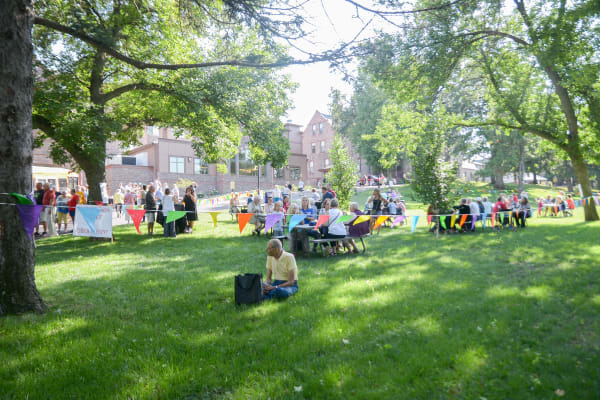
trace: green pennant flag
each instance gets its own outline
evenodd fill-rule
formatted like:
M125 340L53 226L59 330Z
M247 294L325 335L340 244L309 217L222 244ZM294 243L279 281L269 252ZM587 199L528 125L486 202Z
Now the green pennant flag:
M352 214L353 215L344 215L338 218L338 222L343 222L341 223L348 221L352 220L352 219L356 218L356 215Z
M18 204L33 205L33 201L27 197L23 195L16 193L13 192L8 194L12 196L16 199L17 203Z
M168 211L166 222L167 223L174 221L175 221L186 216L186 211Z
M287 215L286 219L286 223L285 224L289 226L289 223L292 216L292 214L288 214L290 215Z
M446 216L441 216L439 217L440 221L440 224L443 229L447 229L445 221L446 220Z

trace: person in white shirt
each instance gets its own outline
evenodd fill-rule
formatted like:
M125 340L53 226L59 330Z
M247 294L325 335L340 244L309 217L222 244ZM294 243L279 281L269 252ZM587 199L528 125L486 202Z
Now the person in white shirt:
M269 214L273 213L275 205L274 200L272 195L268 194L267 197L267 202L264 206L264 212L265 214Z
M304 188L304 183L301 179L298 184L298 190L299 192L303 192Z
M313 187L311 197L312 195L313 202L317 202L320 201L321 197L321 195L317 192L318 191L314 188Z
M163 196L162 203L162 211L165 218L164 229L164 237L176 237L175 222L176 221L172 221L167 223L166 220L169 211L175 211L175 207L172 195L171 194L170 189L166 188Z
M279 186L276 185L272 195L274 199L275 203L277 201L281 201L282 199L282 193L279 187Z
M330 200L330 208L328 212L329 218L327 222L324 225L328 227L328 231L324 236L325 239L335 239L344 238L346 235L346 228L343 222L337 222L342 215L342 211L338 208L339 204L337 199L335 198ZM337 246L337 241L331 241L329 247L326 242L324 246L330 256L334 256L338 254L336 250Z
M492 212L493 205L490 201L489 203L488 197L483 197L484 213L489 217L491 216Z
M470 218L471 224L471 225L466 227L467 230L471 230L471 227L473 227L473 221L477 221L479 218L480 213L479 206L476 201L469 199L468 202L470 208L471 220Z

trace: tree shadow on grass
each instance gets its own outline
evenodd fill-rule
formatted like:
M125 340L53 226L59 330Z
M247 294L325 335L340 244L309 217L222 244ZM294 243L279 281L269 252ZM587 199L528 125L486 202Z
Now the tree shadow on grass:
M558 386L577 398L590 398L597 392L597 347L598 309L584 294L597 292L598 273L584 254L591 242L574 238L575 230L558 243L540 241L526 231L511 236L457 235L439 240L423 235L385 234L371 242L366 256L300 259L300 293L287 301L240 308L233 306L233 276L238 272L264 272L264 241L253 238L215 238L202 244L190 237L170 255L161 244L143 247L145 265L134 265L92 278L64 279L40 288L53 310L48 315L8 318L4 330L9 333L0 341L8 365L2 369L0 388L9 395L43 397L52 392L81 398L116 397L171 398L351 398L506 397L550 397ZM88 252L96 258L120 254L112 247L94 245ZM56 268L55 254L46 253L40 268ZM549 228L547 236L562 236ZM481 260L472 246L484 254ZM598 234L596 227L585 234Z

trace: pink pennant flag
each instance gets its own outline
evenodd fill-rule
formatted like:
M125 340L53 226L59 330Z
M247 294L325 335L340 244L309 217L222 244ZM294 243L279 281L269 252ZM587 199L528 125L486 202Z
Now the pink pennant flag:
M145 214L146 210L141 210L127 209L126 211L130 216L133 222L134 226L138 233L138 234L142 234L139 228L140 223Z
M432 215L427 215L428 226L429 225L431 225L432 217Z

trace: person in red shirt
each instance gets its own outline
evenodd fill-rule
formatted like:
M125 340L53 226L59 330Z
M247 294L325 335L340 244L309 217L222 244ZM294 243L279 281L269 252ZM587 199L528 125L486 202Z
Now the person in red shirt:
M76 190L75 189L71 189L71 198L68 203L69 209L69 215L71 216L73 224L74 224L75 212L76 207L79 203L80 199L79 195L76 194Z
M45 183L43 187L44 193L42 199L42 205L47 206L55 206L55 194L50 188L49 184ZM47 221L50 219L51 223L52 208L44 207L40 220L43 227L43 231L42 236L47 234L48 225Z

